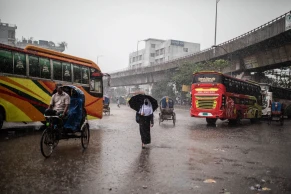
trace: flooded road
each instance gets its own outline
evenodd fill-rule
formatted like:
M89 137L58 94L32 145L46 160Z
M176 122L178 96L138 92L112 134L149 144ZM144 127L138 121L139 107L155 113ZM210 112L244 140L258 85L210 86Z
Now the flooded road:
M39 142L41 137L41 131L18 130L11 129L1 130L0 145L0 187L1 193L155 193L250 193L263 193L291 193L291 142L291 121L286 121L283 127L273 122L270 126L265 122L252 124L247 120L243 121L241 125L229 126L227 122L218 121L216 126L207 126L205 119L190 118L187 110L175 110L177 117L176 127L171 121L163 121L160 126L157 119L159 113L155 111L155 124L151 131L152 137L152 144L148 145L146 149L142 149L138 126L135 120L135 112L124 106L118 108L113 103L110 116L104 116L102 120L90 121L91 136L88 149L83 152L80 139L61 140L51 157L46 159L41 155ZM39 128L39 125L32 125L26 128ZM11 127L11 124L5 123L5 127Z

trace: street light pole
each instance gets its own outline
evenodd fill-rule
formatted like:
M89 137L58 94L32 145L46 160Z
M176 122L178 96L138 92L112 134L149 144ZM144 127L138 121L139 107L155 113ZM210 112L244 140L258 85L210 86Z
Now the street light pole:
M103 57L103 55L98 55L97 58L97 66L98 64L98 59L99 57Z
M217 26L217 8L218 2L221 0L216 0L216 8L215 21L215 34L214 41L214 45L216 45L216 40Z
M228 59L229 62L232 63L232 54L231 54L223 47L219 45L214 45L211 47L216 48L218 47L221 48L225 51L227 55L231 55L230 56ZM232 76L232 70L231 72L231 78Z

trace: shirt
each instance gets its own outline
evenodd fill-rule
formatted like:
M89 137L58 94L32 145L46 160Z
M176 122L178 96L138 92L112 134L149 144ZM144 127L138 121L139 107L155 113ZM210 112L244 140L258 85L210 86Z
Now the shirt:
M70 97L67 93L63 92L62 92L61 96L60 94L56 93L52 96L50 104L53 105L53 110L56 110L58 112L64 111L65 107L65 106L70 104Z

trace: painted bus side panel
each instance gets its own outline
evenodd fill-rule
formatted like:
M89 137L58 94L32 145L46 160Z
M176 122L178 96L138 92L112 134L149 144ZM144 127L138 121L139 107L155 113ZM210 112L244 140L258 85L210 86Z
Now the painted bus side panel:
M40 80L34 80L23 78L12 77L8 77L0 76L0 105L4 107L6 114L6 121L18 122L27 121L27 122L34 121L43 121L44 119L43 113L48 106L52 95L52 93L55 88L56 83L52 81ZM85 106L89 119L102 118L102 111L103 103L101 98L97 98L92 96L81 87L78 87L84 92L86 100Z

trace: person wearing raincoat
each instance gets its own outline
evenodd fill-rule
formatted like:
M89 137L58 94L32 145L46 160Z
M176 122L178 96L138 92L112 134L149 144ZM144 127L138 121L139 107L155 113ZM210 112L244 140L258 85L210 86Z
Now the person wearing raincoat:
M151 143L151 139L150 128L153 127L154 123L153 114L153 109L151 104L149 100L145 98L144 103L141 107L139 112L140 116L139 126L140 130L141 139L142 143L142 148L144 149L146 144L150 144Z

